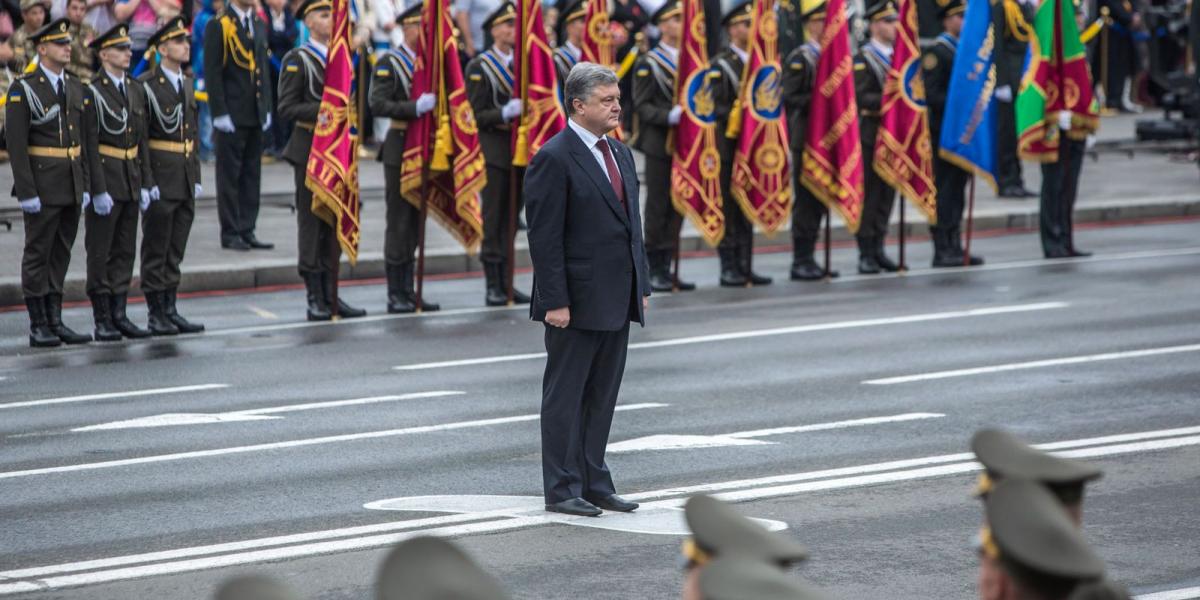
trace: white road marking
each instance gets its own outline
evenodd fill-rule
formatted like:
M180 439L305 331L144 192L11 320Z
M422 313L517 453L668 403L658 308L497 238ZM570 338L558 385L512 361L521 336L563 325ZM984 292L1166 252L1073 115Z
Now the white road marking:
M262 318L272 320L278 320L280 316L270 311L266 310L254 305L247 304L247 309Z
M693 449L731 446L762 445L775 443L756 440L755 438L786 434L822 431L846 428L945 417L942 413L907 413L897 415L857 419L806 425L754 430L714 435L654 435L613 443L608 446L608 453L615 453L658 450Z
M444 309L439 311L418 313L370 315L353 319L345 319L334 321L320 321L316 322L302 321L289 323L249 326L214 330L206 332L204 337L211 337L215 335L230 335L271 332L301 329L370 323L385 321L443 317L496 312L505 312L521 310L528 311L528 307L523 305L498 307L474 307L454 309Z
M982 367L960 369L934 372L913 375L867 380L861 383L869 385L889 385L914 382L994 373L1056 366L1128 359L1200 351L1200 344L1184 345L1078 356L1012 363Z
M7 479L138 465L274 450L401 436L408 435L484 427L496 425L535 421L541 417L539 413L514 416L367 432L319 437L232 447L157 455L134 458L6 472L0 472L0 479ZM641 403L617 406L615 411L626 411L666 407L664 403Z
M283 418L269 415L293 412L388 402L462 395L464 391L434 391L397 395L391 395L334 401L310 403L217 413L169 413L76 428L70 431L77 432L139 428L268 420L274 420Z
M56 589L185 572L384 547L418 535L450 537L502 532L547 524L544 518L506 516L507 507L495 512L459 514L249 540L0 572L0 595ZM663 489L633 494L626 497L647 502L646 507L671 507L681 505L689 495L729 490L717 496L733 501L745 501L822 490L841 489L971 472L981 468L967 452L820 471ZM1200 445L1200 435L1180 436L1200 432L1200 426L1063 441L1038 445L1078 449L1057 453L1064 456L1098 457ZM782 485L778 483L820 479L806 484ZM367 508L378 508L388 500L369 503ZM934 467L910 468L924 465L939 465Z
M229 384L200 384L184 386L105 393L73 396L0 404L0 409L18 408L83 402L100 400L119 399L146 396L203 391L227 388Z
M1191 587L1152 593L1136 596L1134 600L1192 600L1200 598L1200 587Z
M904 316L854 320L722 333L634 343L629 344L629 350L645 349L718 342L803 333L904 324L1059 309L1070 305L1065 302L1045 302L1031 304L998 306L982 308L909 315ZM404 371L433 369L545 358L545 352L507 355L395 366L394 369Z

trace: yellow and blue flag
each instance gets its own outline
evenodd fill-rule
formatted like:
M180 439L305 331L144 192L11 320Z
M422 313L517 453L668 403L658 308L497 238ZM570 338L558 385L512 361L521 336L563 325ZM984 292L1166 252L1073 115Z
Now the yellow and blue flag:
M993 96L996 85L996 70L993 60L993 33L989 0L968 0L967 7L947 97L941 131L939 155L944 159L986 180L995 190L997 165L996 154L997 109Z

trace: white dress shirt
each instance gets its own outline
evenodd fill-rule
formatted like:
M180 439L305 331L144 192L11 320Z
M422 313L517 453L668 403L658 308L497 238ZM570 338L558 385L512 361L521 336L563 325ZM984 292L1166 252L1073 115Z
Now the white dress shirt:
M581 139L588 148L599 165L601 171L611 183L611 178L609 178L605 159L603 153L597 146L601 138L592 133L572 119L568 119L568 124L571 128ZM615 157L612 153L611 142L609 142L609 153L612 158L614 165L616 165Z
M162 71L166 76L172 87L178 91L182 89L182 76L181 72L174 72L162 65Z
M58 83L63 77L63 72L56 74L49 70L44 64L40 64L39 66L43 73L48 79L52 88L57 91L58 87ZM64 94L65 92L65 83L64 85Z

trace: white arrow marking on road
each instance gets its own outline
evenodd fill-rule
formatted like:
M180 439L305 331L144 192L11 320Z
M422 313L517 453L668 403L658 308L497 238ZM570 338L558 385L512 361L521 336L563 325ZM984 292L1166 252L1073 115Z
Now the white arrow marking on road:
M777 442L765 442L753 438L785 434L821 431L871 425L937 418L946 416L939 413L907 413L897 415L857 419L807 425L763 429L716 435L675 435L671 434L655 435L609 444L607 452L616 453L657 450L695 449L719 447L775 444Z
M633 343L628 346L630 350L656 348L717 342L802 333L914 323L1058 309L1070 306L1065 302L1046 302L1032 304L1010 305L883 318L865 319L733 332ZM395 366L395 370L422 370L538 359L546 357L545 352L539 352L405 365Z
M372 397L346 400L312 403L217 413L170 413L77 428L70 430L76 432L189 425L252 421L281 419L284 417L270 416L274 414L319 409L361 405L397 401L463 395L464 391L433 391L427 392Z
M1152 593L1136 596L1136 600L1192 600L1200 598L1200 587L1185 588Z
M1116 352L1013 363L982 367L951 370L904 376L867 380L861 383L869 385L888 385L1001 372L1106 361L1200 351L1200 344L1185 345Z
M149 389L121 392L102 393L96 394L73 396L0 404L0 409L28 407L101 400L128 398L145 396L180 393L211 390L227 388L229 384L202 384L174 387Z

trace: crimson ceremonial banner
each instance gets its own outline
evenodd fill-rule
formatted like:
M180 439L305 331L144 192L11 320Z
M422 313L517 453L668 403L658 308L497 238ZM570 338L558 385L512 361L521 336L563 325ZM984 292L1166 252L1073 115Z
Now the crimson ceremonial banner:
M305 186L313 193L311 209L314 214L335 229L340 246L352 264L356 263L360 231L360 206L357 156L359 143L358 132L355 126L357 119L352 98L354 71L351 41L349 0L332 0L333 31L327 56L324 87L306 170Z
M450 16L449 0L428 0L423 6L419 54L414 71L410 97L415 98L426 92L436 94L435 110L411 122L407 131L401 173L401 193L407 201L420 207L423 173L428 177L424 192L427 209L471 254L477 249L482 239L482 221L478 195L486 183L485 165L473 112L465 94L465 85Z
M529 161L547 141L566 126L565 116L557 95L559 84L553 58L553 52L546 40L546 32L543 21L541 0L517 0L517 21L520 25L514 60L514 81L518 82L517 96L522 100L522 113L519 126L513 130L513 165L519 167L527 166Z
M885 82L881 107L881 125L878 131L874 159L874 168L881 178L907 198L920 210L931 224L936 224L936 189L934 181L932 148L923 80L920 50L917 39L917 13L915 0L899 0L900 19L891 65Z
M585 18L585 28L581 48L581 62L589 62L612 68L618 75L619 80L623 75L619 71L620 67L616 62L616 50L613 44L609 16L608 0L588 0L584 3L586 7ZM619 126L609 134L618 140L624 141L623 129ZM636 52L631 52L630 57L636 56Z
M801 183L825 204L838 211L853 234L859 229L864 198L864 173L850 43L846 0L829 0L827 11L828 19L820 41L821 50L810 107L806 143L801 166Z
M774 0L754 0L750 38L749 56L742 79L738 99L730 119L739 126L731 177L731 192L747 217L770 236L785 224L790 215L793 196L785 114L782 99L782 75L778 45L778 21Z
M709 245L716 246L724 236L724 217L719 179L720 161L716 146L714 91L711 78L719 74L710 68L706 47L704 16L701 0L683 0L683 28L677 69L676 104L683 107L680 120L673 132L674 139L671 169L671 195L674 209L689 219Z

